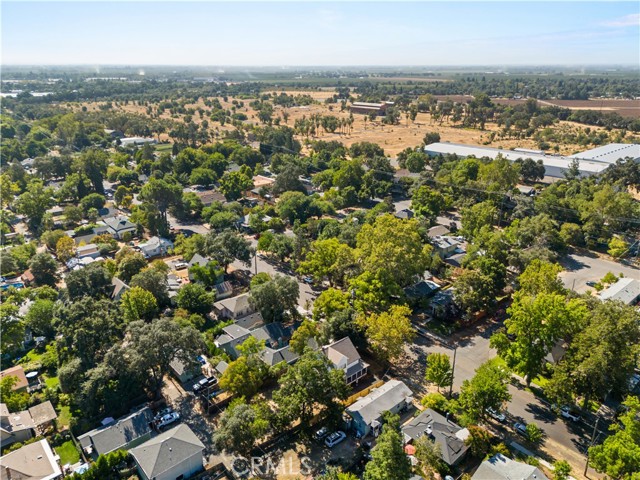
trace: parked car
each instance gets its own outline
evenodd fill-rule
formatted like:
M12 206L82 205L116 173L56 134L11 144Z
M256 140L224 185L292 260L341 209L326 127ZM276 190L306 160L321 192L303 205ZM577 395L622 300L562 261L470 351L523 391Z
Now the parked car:
M332 448L336 445L343 441L346 437L345 433L341 431L337 431L328 436L325 440L325 445L330 448Z
M214 377L209 377L211 378L206 378L201 380L197 383L194 385L193 389L195 393L200 393L205 391L212 386L217 384L217 379Z
M327 428L328 427L323 427L316 432L315 431L314 438L317 440L321 440L325 438L328 434L329 432Z
M174 412L172 412L162 417L156 422L156 426L157 428L161 428L171 424L179 420L180 417L178 413Z
M486 411L488 415L501 423L503 423L506 421L506 417L504 413L500 411L496 411L495 409L491 408L487 408Z
M303 278L303 282L307 284L313 284L313 278L309 276L307 276Z
M169 407L166 407L158 412L155 416L153 421L157 421L164 416L169 415L167 414L173 413L173 409Z
M526 425L524 423L516 422L513 427L516 433L526 437L527 435Z
M205 357L202 355L200 355L196 357L197 361L202 365L206 365L207 361Z
M179 270L184 269L188 267L188 263L184 262L177 262L174 264L174 268L177 270Z
M593 281L588 281L587 280L586 285L590 287L595 287L597 284L597 282Z
M569 406L565 406L560 407L560 412L561 416L570 420L575 421L579 421L581 418L580 414Z

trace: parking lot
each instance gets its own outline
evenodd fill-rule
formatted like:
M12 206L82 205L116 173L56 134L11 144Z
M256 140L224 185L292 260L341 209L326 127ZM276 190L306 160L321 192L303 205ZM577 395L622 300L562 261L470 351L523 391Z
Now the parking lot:
M618 276L622 273L625 277L640 278L640 270L636 267L608 260L591 253L586 254L582 253L572 253L561 258L560 263L565 270L560 273L560 277L566 287L580 293L585 293L588 291L595 293L595 290L587 285L588 281L599 282L609 271Z

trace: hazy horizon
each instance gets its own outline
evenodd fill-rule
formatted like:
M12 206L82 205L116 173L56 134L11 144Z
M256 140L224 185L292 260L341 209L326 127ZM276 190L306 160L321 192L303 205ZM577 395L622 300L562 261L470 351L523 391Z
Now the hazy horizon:
M640 58L640 4L636 2L447 2L368 3L292 2L16 2L7 1L2 3L2 66L142 66L236 68L391 67L426 67L625 66L637 66Z

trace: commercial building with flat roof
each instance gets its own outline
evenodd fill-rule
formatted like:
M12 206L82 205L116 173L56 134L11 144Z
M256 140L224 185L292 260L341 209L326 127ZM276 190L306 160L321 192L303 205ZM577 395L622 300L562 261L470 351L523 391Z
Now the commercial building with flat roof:
M529 158L535 161L541 160L545 168L545 176L553 178L564 178L564 174L571 166L574 161L578 160L578 166L581 176L600 174L619 159L628 157L640 159L640 145L632 144L612 144L570 156L550 155L541 151L522 149L509 150L444 142L438 142L426 146L424 150L430 156L453 154L463 157L489 158L493 160L500 155L513 162L519 159Z
M595 161L610 164L614 164L621 159L630 158L636 161L640 161L640 144L627 144L614 143L595 148L570 156L570 158L575 158Z

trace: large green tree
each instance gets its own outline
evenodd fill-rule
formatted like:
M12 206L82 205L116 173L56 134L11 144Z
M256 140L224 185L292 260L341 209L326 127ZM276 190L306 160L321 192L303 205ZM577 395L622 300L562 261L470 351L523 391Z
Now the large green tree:
M162 385L164 376L169 373L170 363L176 358L189 368L197 365L196 357L206 350L206 346L199 332L190 326L182 327L172 319L162 318L149 323L142 321L133 321L127 326L126 335L127 341L123 346L123 355L130 363L132 371L134 371L150 393L157 393Z
M249 455L256 442L257 439L264 435L270 426L268 418L265 418L264 409L253 405L248 404L241 400L232 403L229 407L227 407L220 417L219 423L213 435L212 440L215 446L220 450L224 450L242 455Z
M337 283L342 283L346 270L353 265L355 260L353 250L347 245L341 242L336 238L329 238L331 239L319 240L312 243L309 250L306 254L304 261L300 263L298 270L300 273L313 275L319 281L324 278L328 278L331 286Z
M447 387L451 385L453 381L453 372L449 357L446 353L432 353L427 356L427 365L425 373L425 380L436 385L439 393L440 388Z
M534 297L526 295L517 294L514 301L507 311L510 317L505 321L506 331L497 332L491 339L491 345L506 362L508 366L524 376L527 386L538 375L542 372L546 357L558 341L577 331L580 326L584 326L589 315L587 307L583 300L579 299L567 300L564 295L543 293ZM507 335L512 335L515 340L511 341Z
M375 446L371 452L371 460L366 465L363 480L408 480L411 476L411 463L404 450L404 446L399 426L399 420L397 418L388 418L388 421L383 426L382 432L378 438Z
M266 322L282 321L287 315L291 317L297 315L297 304L299 296L299 285L294 278L287 276L275 275L273 279L252 288L249 298L249 302L259 311Z
M391 361L401 356L404 350L404 345L412 340L415 335L415 331L411 324L409 317L411 311L409 307L398 305L392 305L388 311L378 314L374 313L368 316L360 316L359 323L365 331L366 336L372 348L379 358L386 362Z
M150 321L158 312L158 307L157 302L152 293L140 287L132 287L126 292L122 296L120 303L124 318L128 322L139 320L143 320Z
M347 397L347 388L344 377L344 372L338 369L334 369L327 358L322 353L308 349L287 371L281 378L279 382L279 388L273 393L273 400L277 404L283 423L287 425L296 420L300 420L301 425L308 426L316 413L322 417L329 416L335 419L339 418L342 408L340 401Z
M640 400L636 397L629 396L623 404L628 410L619 418L620 424L614 423L610 428L612 434L605 438L601 445L594 446L589 449L589 458L593 467L599 472L604 473L614 479L635 480L639 479L640 465L640 411Z
M550 386L559 391L558 383L563 383L575 394L582 396L586 408L591 397L602 398L609 392L616 394L625 394L628 388L628 379L636 367L640 342L640 315L634 308L618 302L597 302L590 313L588 324L575 335L564 358L554 371Z
M47 253L43 252L35 255L29 263L29 267L37 285L44 285L55 286L58 278L57 269L58 265L52 256Z
M413 219L407 221L399 219L387 213L376 218L373 224L364 225L357 236L357 254L364 270L374 273L383 270L394 279L399 286L407 286L415 275L424 273L426 262L425 248L418 232L418 222Z
M16 211L26 217L29 227L32 231L39 232L42 227L42 221L47 209L54 204L53 188L45 188L42 182L38 180L34 180L29 183L26 191L16 199Z
M182 286L178 292L177 299L177 305L192 313L201 314L203 315L208 313L212 310L215 297L215 293L207 292L204 286L199 283L189 283Z
M463 412L465 418L472 423L476 423L480 419L485 417L487 408L492 408L497 411L501 409L503 403L510 400L511 396L508 391L508 382L511 376L509 369L500 363L499 359L492 359L480 365L476 370L473 379L463 381L458 402Z
M204 248L204 252L222 266L226 272L230 263L237 259L242 262L247 266L251 266L251 260L254 254L254 250L250 247L250 242L235 232L230 230L226 230L220 233L211 232L206 236Z

